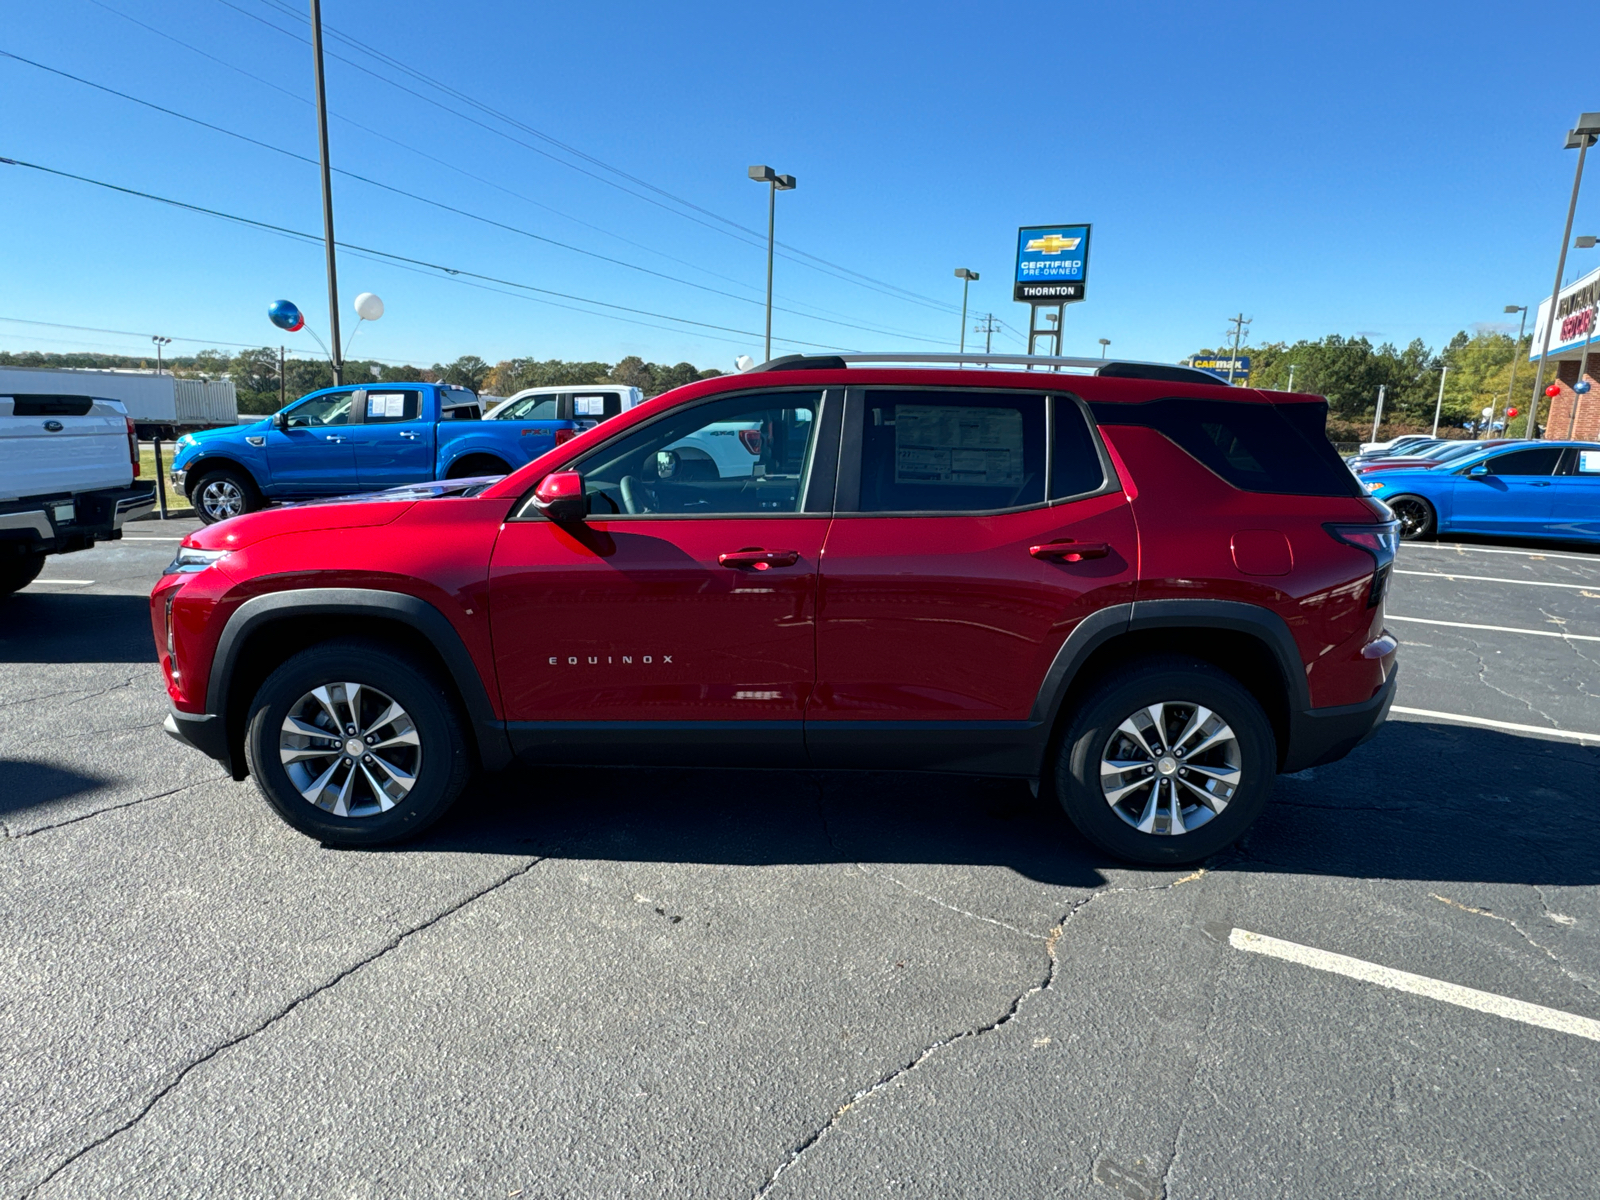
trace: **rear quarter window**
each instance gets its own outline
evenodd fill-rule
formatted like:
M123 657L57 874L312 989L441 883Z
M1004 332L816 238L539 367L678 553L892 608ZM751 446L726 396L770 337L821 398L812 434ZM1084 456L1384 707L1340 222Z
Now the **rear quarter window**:
M1173 397L1142 404L1092 403L1091 408L1099 425L1136 425L1155 429L1234 487L1247 491L1274 494L1329 496L1360 496L1362 490L1325 435L1326 405L1316 403L1270 404Z

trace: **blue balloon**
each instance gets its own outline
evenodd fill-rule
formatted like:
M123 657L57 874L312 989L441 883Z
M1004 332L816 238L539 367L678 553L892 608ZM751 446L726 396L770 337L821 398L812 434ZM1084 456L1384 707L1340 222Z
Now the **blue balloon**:
M1589 392L1591 387L1590 383L1586 380L1581 380L1575 385L1573 390L1579 394L1585 394Z
M305 321L298 307L288 300L278 300L270 305L268 311L269 318L274 325L288 332L295 332L304 327Z

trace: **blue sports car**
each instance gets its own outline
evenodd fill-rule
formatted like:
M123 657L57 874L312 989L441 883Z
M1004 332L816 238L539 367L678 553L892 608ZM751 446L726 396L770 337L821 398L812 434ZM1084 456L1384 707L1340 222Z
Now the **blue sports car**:
M1569 442L1525 443L1482 451L1432 467L1374 471L1360 476L1368 492L1387 503L1400 520L1402 539L1415 540L1443 533L1471 533L1600 542L1600 444Z

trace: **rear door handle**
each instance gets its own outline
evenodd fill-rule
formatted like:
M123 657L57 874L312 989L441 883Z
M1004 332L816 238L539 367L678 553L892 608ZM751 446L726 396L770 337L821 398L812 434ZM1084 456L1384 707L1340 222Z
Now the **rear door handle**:
M797 551L789 550L770 550L748 547L738 551L722 553L718 557L719 563L725 567L736 569L751 568L758 570L766 570L772 567L786 567L795 565L800 557Z
M325 435L325 441L332 443L341 443L345 440L342 436L336 435Z
M1533 482L1531 486L1538 487L1547 487L1551 484L1547 481L1536 481L1538 482Z
M1030 546L1029 553L1035 558L1054 561L1075 562L1091 559L1106 558L1110 552L1109 544L1101 542L1077 542L1069 539Z
M411 440L415 441L418 436L415 432L401 431L398 436L403 439Z

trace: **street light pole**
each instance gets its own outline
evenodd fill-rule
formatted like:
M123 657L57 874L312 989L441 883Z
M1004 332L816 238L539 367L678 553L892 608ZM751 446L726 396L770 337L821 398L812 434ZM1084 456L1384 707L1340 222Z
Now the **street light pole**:
M329 313L331 340L330 358L335 386L342 384L342 363L331 183L320 0L310 0L310 8L320 155L325 243L329 297Z
M963 294L959 351L964 353L964 345L968 304L968 289L971 282L979 279L979 274L966 268L955 268L954 276L963 280Z
M771 345L774 253L775 247L775 195L777 190L791 190L797 185L794 176L776 174L770 166L754 165L748 168L749 179L769 183L769 239L767 265L765 340L765 361L770 361L772 356Z
M1108 346L1111 344L1110 339L1102 338L1097 339L1102 348L1102 361L1106 358Z
M1540 358L1528 414L1527 438L1537 439L1537 426L1536 419L1541 385L1556 317L1556 312L1587 149L1600 137L1600 112L1581 114L1574 128L1569 132L1565 148L1577 148L1579 153L1567 217L1563 233L1548 318L1545 324Z
M153 335L151 339L156 346L158 358L158 363L157 374L159 375L163 372L162 359L162 351L164 346L170 344L172 340L170 337L165 337L158 335Z
M1432 436L1437 438L1446 379L1449 369L1448 365L1444 365L1441 370L1441 378L1432 430Z
M1511 407L1513 401L1517 366L1521 351L1521 341L1524 335L1528 306L1508 305L1504 307L1504 313L1520 312L1519 330L1514 348L1508 392L1507 409ZM1489 436L1493 436L1493 414L1497 398L1492 397L1486 432Z
M1374 422L1372 428L1371 441L1376 442L1378 438L1378 432L1382 416L1385 394L1385 385L1380 384L1378 391Z

